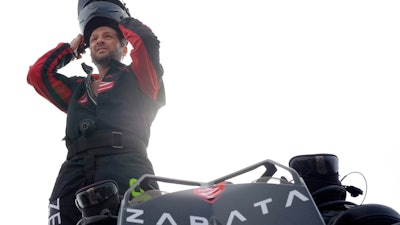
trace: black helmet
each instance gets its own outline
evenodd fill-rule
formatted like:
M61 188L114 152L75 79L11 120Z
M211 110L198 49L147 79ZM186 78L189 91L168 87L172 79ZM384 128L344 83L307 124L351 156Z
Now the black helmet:
M128 8L126 8L124 3L119 0L79 0L78 5L78 19L81 32L85 39L86 45L93 30L100 26L105 25L112 27L118 31L119 31L118 26L119 22L124 18L130 16Z

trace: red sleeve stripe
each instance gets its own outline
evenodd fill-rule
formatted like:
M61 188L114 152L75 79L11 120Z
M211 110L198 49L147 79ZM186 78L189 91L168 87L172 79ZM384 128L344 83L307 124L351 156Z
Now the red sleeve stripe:
M67 108L71 95L71 91L67 84L69 79L62 75L57 73L57 70L64 65L64 61L65 59L64 55L71 54L71 50L65 43L63 48L61 43L56 48L48 52L36 61L34 65L30 66L27 79L28 83L32 85L38 93L49 101L61 110L65 112Z
M156 100L158 92L160 88L157 74L152 61L148 52L142 40L138 35L122 26L120 26L121 31L123 32L126 39L132 44L133 48L130 53L132 61L132 68L139 82L139 84L143 92L149 95L152 99Z

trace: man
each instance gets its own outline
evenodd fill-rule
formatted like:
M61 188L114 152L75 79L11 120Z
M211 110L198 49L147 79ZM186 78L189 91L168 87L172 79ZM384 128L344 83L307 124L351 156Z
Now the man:
M75 205L75 193L80 189L90 184L104 180L114 180L119 188L119 193L124 193L129 186L131 182L145 174L154 174L152 165L147 156L147 148L150 136L150 129L159 109L165 104L165 95L162 77L163 70L159 60L159 41L152 31L140 21L129 16L118 22L108 18L97 18L85 25L84 36L80 34L69 43L61 43L40 57L29 69L26 81L42 96L58 108L67 114L65 142L68 149L67 159L61 167L50 198L49 211L49 224L75 225L81 217L81 213ZM84 45L88 46L92 60L98 70L98 74L93 74L92 67L82 64L87 76L68 76L58 73L58 69L62 68L74 59L80 59L85 52L81 50ZM127 42L131 44L132 48L130 55L132 63L128 65L121 63L122 58L128 54ZM157 184L149 184L142 189L158 188Z

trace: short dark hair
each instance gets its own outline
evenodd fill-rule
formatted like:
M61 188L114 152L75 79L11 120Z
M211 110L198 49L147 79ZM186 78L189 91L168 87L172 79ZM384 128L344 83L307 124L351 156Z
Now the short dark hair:
M116 31L120 42L121 42L122 47L123 46L127 45L127 42L118 26L119 24L114 20L104 17L97 17L95 18L94 18L88 22L84 30L84 37L85 43L88 47L89 45L90 37L93 31L99 27L103 26L107 26L110 27Z

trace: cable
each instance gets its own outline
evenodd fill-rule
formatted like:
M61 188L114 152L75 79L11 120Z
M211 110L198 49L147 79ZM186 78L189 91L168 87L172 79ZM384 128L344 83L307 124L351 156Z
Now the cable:
M357 174L361 175L364 180L365 184L365 193L363 198L360 204L361 205L362 205L366 198L367 193L368 189L368 183L366 178L361 172L355 171L347 174L340 180L341 182L348 176L352 174ZM352 197L356 197L360 194L363 194L361 189L358 188L353 186L344 186L349 193L351 193Z

